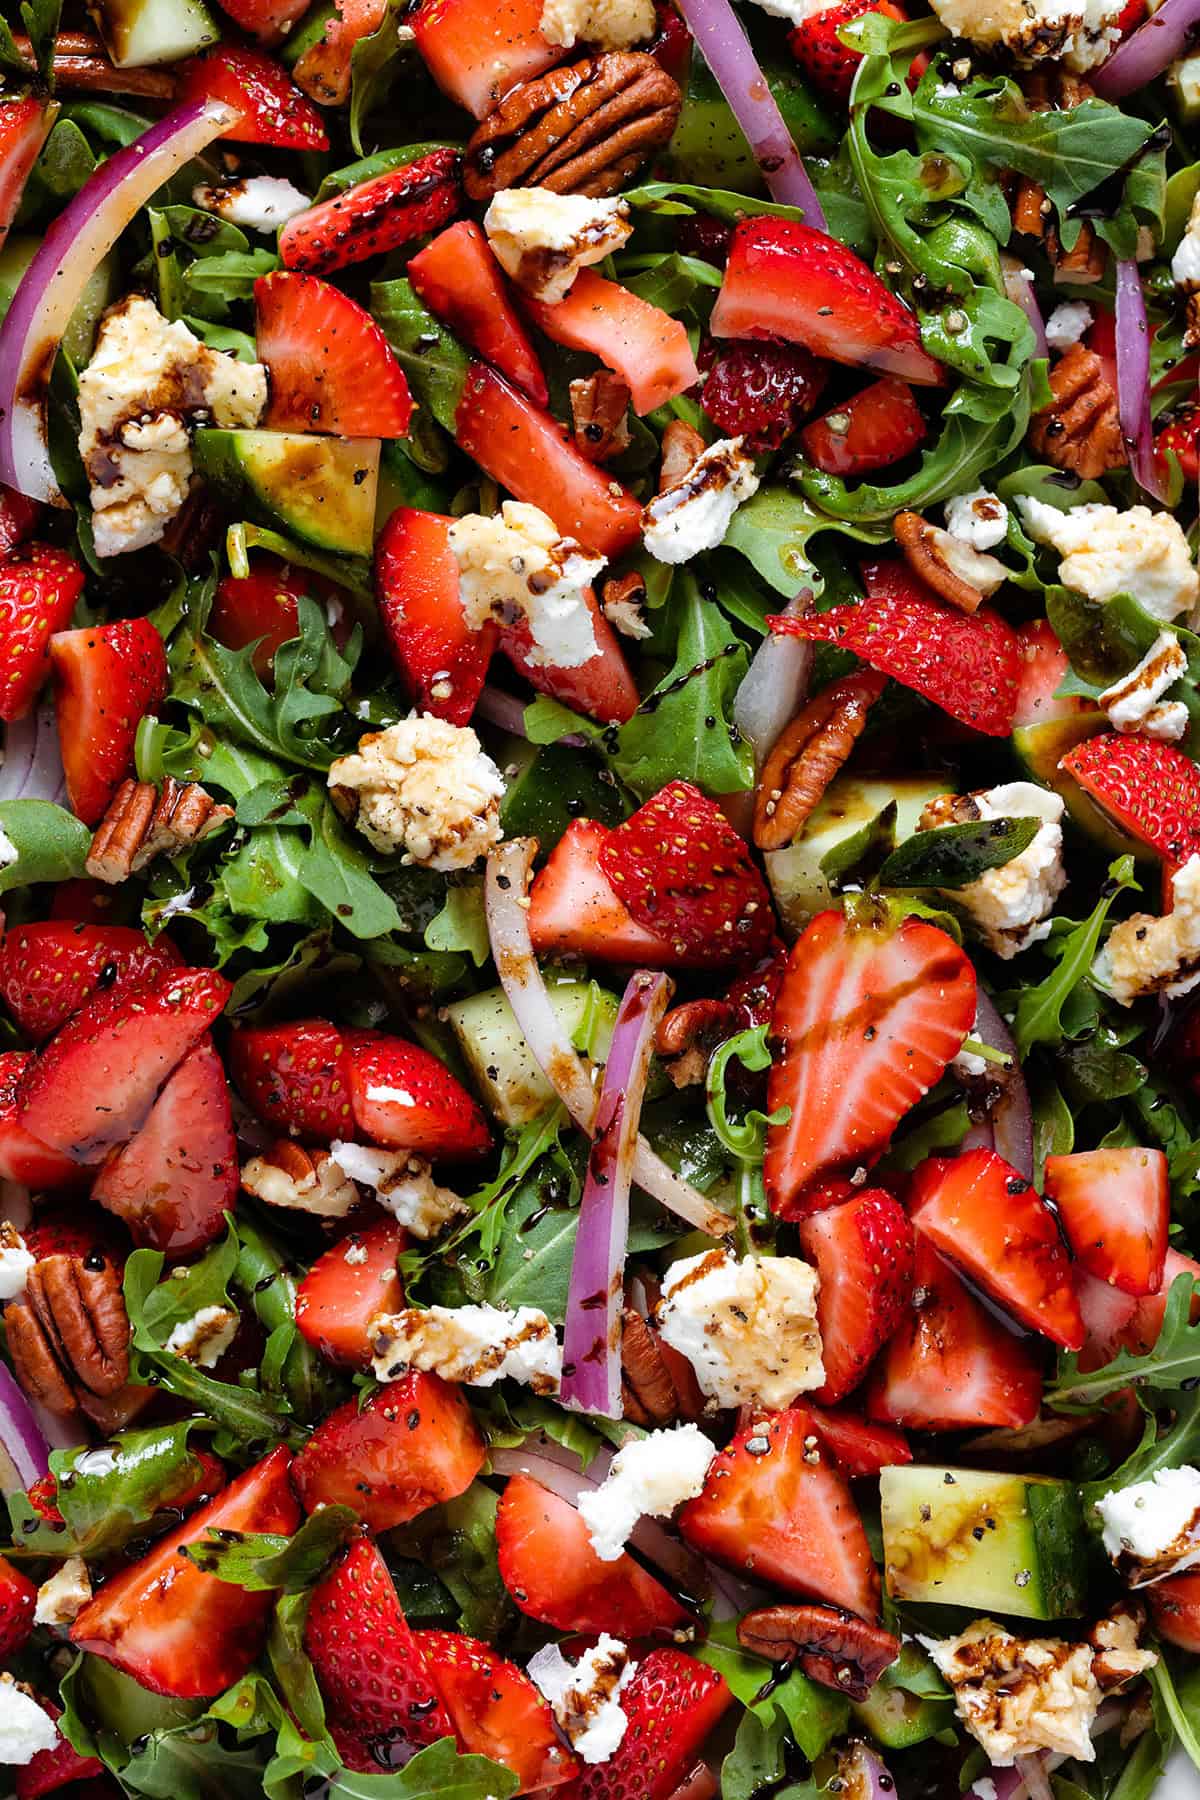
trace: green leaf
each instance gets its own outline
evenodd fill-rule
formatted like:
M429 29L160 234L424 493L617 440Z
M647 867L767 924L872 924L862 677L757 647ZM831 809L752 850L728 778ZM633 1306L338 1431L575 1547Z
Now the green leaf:
M497 1494L482 1481L475 1481L460 1497L428 1510L392 1534L392 1541L399 1552L434 1572L453 1597L458 1609L458 1628L470 1635L494 1642L515 1616L514 1607L499 1572L496 1533Z
M402 38L401 18L406 10L406 0L389 0L387 12L377 29L354 43L351 55L351 81L349 115L350 139L357 154L363 155L362 132L370 112L388 93L399 77L398 64L408 55L412 54L411 30Z
M116 1551L140 1534L153 1517L193 1487L203 1471L200 1460L188 1444L189 1434L203 1421L187 1419L145 1429L118 1433L99 1451L83 1446L50 1453L50 1468L58 1482L56 1502L65 1522L65 1531L39 1520L20 1493L9 1497L15 1544L9 1555L96 1556Z
M762 1162L767 1125L784 1123L790 1115L789 1107L779 1108L769 1116L754 1107L748 1110L739 1124L729 1120L727 1108L726 1071L729 1061L734 1059L748 1072L761 1072L771 1067L772 1057L767 1042L768 1026L764 1025L738 1033L720 1045L710 1058L706 1079L706 1109L710 1123L724 1147L739 1161L758 1164Z
M845 1729L849 1719L849 1705L843 1697L809 1680L802 1672L794 1668L781 1683L772 1686L770 1665L742 1650L736 1643L736 1620L715 1623L706 1642L692 1653L723 1675L737 1699L767 1725L777 1710L786 1722L788 1736L805 1757L815 1761Z
M0 895L18 886L44 882L59 882L83 876L92 833L72 813L53 803L38 799L12 799L0 801Z
M351 1508L333 1504L314 1512L293 1534L210 1532L207 1537L181 1547L186 1558L202 1571L251 1592L278 1591L292 1595L309 1589L318 1581L334 1554L358 1528L358 1518Z
M881 887L932 887L955 890L973 883L985 872L1003 866L1029 848L1041 822L1034 818L1004 818L935 828L917 833L898 846L888 857L877 875Z
M774 592L790 600L801 586L807 585L818 595L822 584L807 551L811 539L819 533L835 531L860 542L879 545L890 539L890 530L841 521L821 511L789 487L766 484L736 512L721 548L741 553Z
M420 406L427 408L439 425L453 436L457 408L462 395L470 361L467 351L421 303L410 283L404 279L372 283L369 310L384 331Z
M375 939L400 928L401 921L394 903L371 874L368 851L352 838L328 799L310 814L311 833L307 849L301 852L297 865L298 879L327 912L358 939Z
M1052 937L1045 947L1058 958L1055 969L1041 982L1020 991L1012 1029L1022 1062L1036 1044L1056 1046L1066 1034L1061 1013L1072 995L1088 976L1110 908L1118 893L1136 886L1132 857L1122 857L1110 865L1104 891L1087 920Z
M1092 1406L1123 1387L1177 1390L1200 1377L1200 1322L1192 1325L1190 1317L1195 1281L1186 1273L1179 1275L1171 1284L1160 1332L1154 1347L1141 1355L1122 1348L1113 1360L1086 1374L1079 1368L1077 1355L1062 1354L1056 1379L1046 1388L1045 1403L1061 1409Z
M343 1770L331 1781L328 1800L429 1800L432 1795L439 1800L510 1800L520 1786L517 1776L505 1766L478 1755L460 1755L452 1739L442 1739L423 1750L402 1768L380 1776L357 1774Z
M1197 1681L1197 1671L1193 1666L1177 1688L1164 1652L1160 1652L1158 1661L1148 1672L1148 1677L1157 1699L1163 1708L1179 1742L1196 1769L1200 1771L1200 1715L1200 1685Z
M1194 1464L1200 1453L1200 1390L1192 1389L1172 1397L1168 1424L1153 1411L1147 1413L1140 1442L1118 1468L1100 1479L1084 1484L1081 1494L1086 1520L1098 1531L1099 1523L1093 1509L1105 1495L1152 1479L1160 1472Z
M489 937L483 903L483 884L480 878L448 884L443 909L430 921L425 930L424 940L429 949L469 955L477 968L485 967L491 954Z
M54 49L62 7L62 0L21 0L20 13L31 42L36 66L43 83L52 90L54 84Z

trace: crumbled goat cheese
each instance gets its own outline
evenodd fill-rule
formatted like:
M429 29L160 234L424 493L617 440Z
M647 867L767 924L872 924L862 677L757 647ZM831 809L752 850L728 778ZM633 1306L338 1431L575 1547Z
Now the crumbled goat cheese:
M87 1566L81 1557L75 1556L67 1559L55 1573L38 1588L34 1617L34 1624L64 1627L69 1626L93 1597Z
M609 623L621 634L635 640L645 640L653 635L652 628L645 619L642 602L633 598L620 597L612 599L605 597L602 603L602 610Z
M541 34L552 44L569 49L578 41L606 51L625 50L652 37L657 26L653 0L543 0L540 22Z
M1176 999L1200 984L1200 854L1193 854L1173 878L1174 909L1162 918L1138 913L1114 926L1092 966L1093 980L1121 1004L1128 1005L1158 991Z
M342 1218L361 1202L358 1190L335 1159L320 1149L304 1153L312 1165L296 1175L268 1157L252 1157L241 1169L241 1186L266 1205L303 1212L320 1217Z
M951 536L963 541L978 552L988 551L1004 541L1007 533L1008 509L998 496L985 488L980 487L970 492L952 497L944 505L946 527Z
M575 1665L568 1662L557 1644L548 1644L536 1653L527 1666L529 1675L551 1707L554 1717L578 1756L587 1764L603 1763L615 1755L629 1723L618 1698L635 1673L625 1643L603 1632L595 1646L585 1652Z
M577 1508L587 1524L593 1548L603 1561L616 1561L621 1555L632 1531L642 1516L667 1517L682 1503L700 1494L716 1449L693 1422L650 1432L645 1438L626 1445L614 1458L600 1487L580 1495Z
M311 201L288 180L276 177L254 176L213 186L201 185L193 189L193 203L202 210L215 214L228 223L265 234L271 234L311 205Z
M1158 1659L1156 1653L1140 1648L1139 1630L1145 1619L1139 1611L1136 1615L1125 1602L1117 1604L1110 1616L1097 1622L1087 1636L1094 1651L1092 1669L1101 1690L1106 1693L1118 1690L1155 1665Z
M454 520L447 535L458 566L460 596L466 621L475 630L494 620L506 625L525 620L532 640L530 660L536 666L563 668L581 667L598 653L589 588L606 563L571 539L562 537L552 520L536 506L507 500L496 515L469 514Z
M1005 818L1036 818L1041 822L1031 843L1016 857L947 895L966 909L987 945L1006 961L1049 934L1049 915L1067 880L1062 860L1064 803L1059 795L1028 782L1014 782L966 795L943 795L925 805L917 829L926 830L950 824Z
M1187 659L1175 633L1163 630L1138 665L1099 695L1099 703L1108 714L1110 722L1118 732L1142 734L1169 741L1179 741L1188 729L1189 717L1186 705L1181 701L1163 702L1161 696L1186 673Z
M1071 1644L1058 1639L1023 1639L1014 1636L989 1619L978 1620L956 1639L921 1639L942 1676L953 1690L957 1714L996 1767L1010 1767L1017 1757L1048 1750L1090 1763L1095 1754L1089 1733L1103 1695L1092 1668L1093 1651L1087 1643Z
M469 1210L464 1201L450 1190L435 1184L427 1161L407 1151L394 1151L334 1140L329 1153L349 1178L370 1188L378 1204L393 1215L401 1225L421 1239L434 1237L450 1219Z
M0 1226L0 1302L14 1299L24 1292L27 1282L28 1274L37 1259L27 1248L21 1235L9 1221L1 1221Z
M165 1344L165 1349L191 1364L203 1368L213 1368L234 1340L240 1321L237 1313L225 1307L210 1305L199 1310L189 1319L181 1322L174 1327Z
M1200 191L1193 199L1186 229L1172 257L1171 270L1173 281L1179 286L1189 291L1200 289Z
M663 1340L691 1362L703 1394L723 1408L755 1403L775 1411L789 1406L799 1394L820 1386L825 1378L816 1312L817 1272L799 1258L787 1256L739 1259L720 1247L672 1264L665 1277L655 1317Z
M1165 623L1194 606L1200 594L1200 583L1182 527L1174 516L1138 505L1124 510L1105 504L1086 504L1064 512L1030 496L1017 498L1030 537L1053 547L1062 558L1059 574L1063 583L1096 601L1104 602L1123 592L1131 595L1155 618Z
M633 230L626 201L560 193L534 186L502 190L493 197L484 219L484 228L490 245L499 262L515 283L535 300L553 304L565 298L581 269L599 262L623 245Z
M6 1671L0 1674L0 1764L27 1766L39 1752L53 1750L61 1740L54 1722L38 1702L17 1685L12 1675Z
M482 749L474 731L426 714L413 716L378 732L363 736L355 753L334 761L327 778L334 800L375 848L385 853L404 851L408 860L440 871L467 868L501 840L499 804L505 790L501 772Z
M1086 72L1104 61L1119 38L1120 0L981 0L936 0L933 10L951 34L983 48L1004 47L1022 64L1033 64L1046 59L1061 61L1076 73Z
M79 377L80 453L89 479L95 548L103 558L156 543L187 496L193 475L189 426L201 421L228 428L258 425L267 401L267 372L260 363L247 364L204 345L181 321L167 321L150 300L133 294L108 311L101 323L92 358Z
M19 851L8 835L0 828L0 869L12 866L19 860Z
M1200 1470L1186 1466L1157 1472L1154 1477L1105 1495L1096 1505L1103 1524L1103 1543L1117 1568L1132 1587L1140 1587L1200 1564Z
M1071 301L1059 304L1051 313L1045 324L1046 341L1051 349L1062 352L1079 341L1092 322L1093 316L1091 306L1081 301Z
M412 1368L473 1386L490 1387L504 1377L530 1385L539 1394L556 1392L561 1376L561 1349L546 1313L529 1306L510 1311L487 1305L468 1305L454 1308L437 1306L376 1315L368 1326L376 1376L383 1381L396 1380Z
M760 485L752 457L745 452L742 437L715 441L700 455L680 481L650 501L644 510L642 525L645 548L658 561L669 564L685 563L698 553L717 547L723 540L738 506L753 496Z
M770 16L783 19L794 25L801 25L837 4L839 0L756 0L756 4Z
M981 552L964 536L927 523L922 541L952 574L986 598L994 594L1008 578L1009 570L998 558Z

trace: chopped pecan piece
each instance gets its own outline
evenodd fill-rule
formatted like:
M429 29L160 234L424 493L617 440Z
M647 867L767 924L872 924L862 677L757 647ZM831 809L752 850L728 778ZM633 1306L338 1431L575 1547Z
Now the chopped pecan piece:
M1054 397L1052 405L1034 416L1027 431L1030 448L1055 466L1072 472L1084 479L1094 479L1128 461L1120 426L1117 399L1097 354L1078 343L1071 345L1050 369L1049 381Z
M681 89L647 52L608 52L559 69L514 87L474 132L465 150L464 185L470 199L484 202L505 188L540 185L555 192L605 196L619 192L653 151L664 145L672 136L682 103Z
M886 676L866 667L840 679L818 694L783 731L764 764L755 800L753 841L763 851L781 848L793 840L852 751L865 726L869 710L886 686Z
M667 1368L656 1334L634 1308L626 1306L623 1311L621 1348L622 1366L622 1382L625 1416L644 1426L666 1424L677 1416L678 1397L676 1387Z
M1184 347L1190 350L1200 346L1200 290L1187 295L1185 319Z
M1055 282L1065 284L1093 284L1103 278L1106 253L1090 221L1082 221L1078 237L1070 250L1064 250L1052 221L1053 207L1041 185L1030 177L1019 177L1011 206L1014 231L1044 240L1045 249L1055 268ZM1040 68L1026 76L1024 85L1027 103L1032 111L1072 110L1094 94L1090 85L1072 72L1058 67L1052 69Z
M973 613L1007 578L1008 571L998 559L976 550L963 540L928 522L917 512L903 511L893 521L894 534L912 570L943 599L967 613Z
M881 1627L836 1608L819 1605L783 1604L745 1613L738 1625L738 1642L749 1651L777 1663L797 1661L808 1677L859 1701L865 1698L871 1686L900 1653L900 1641Z
M570 381L569 390L575 445L591 462L602 463L626 449L631 441L627 417L630 391L623 379L611 371L601 370L595 374Z
M265 1204L331 1218L342 1218L360 1202L358 1188L327 1150L303 1147L286 1138L275 1141L264 1155L251 1158L241 1169L241 1186Z
M70 1414L81 1410L99 1422L126 1408L133 1398L146 1391L128 1387L130 1327L119 1273L102 1253L85 1257L59 1253L39 1260L30 1271L24 1297L6 1305L4 1316L9 1354L18 1378L27 1393L54 1412Z
M657 492L663 494L681 483L707 447L702 435L682 419L673 419L666 427L662 436L662 458Z
M53 74L56 87L70 90L132 95L169 102L177 91L174 71L156 67L115 67L100 39L86 32L64 31L56 36L53 63ZM18 52L31 69L35 67L35 57L29 37L16 33L13 41Z
M159 853L170 854L197 842L235 816L232 807L216 802L198 782L181 783L167 776L160 794L155 784L128 779L122 783L95 833L86 864L88 875L110 884L120 883L143 868Z
M718 1045L739 1030L738 1010L728 1001L711 998L686 1002L669 1011L658 1025L655 1048L675 1086L681 1088L703 1082L711 1055Z

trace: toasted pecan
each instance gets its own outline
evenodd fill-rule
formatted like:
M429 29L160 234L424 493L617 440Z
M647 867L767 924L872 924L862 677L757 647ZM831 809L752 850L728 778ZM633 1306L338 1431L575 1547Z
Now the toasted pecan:
M1093 479L1126 463L1127 453L1120 425L1117 399L1099 356L1079 343L1071 345L1050 369L1049 382L1054 397L1051 405L1033 417L1027 434L1031 449L1057 467L1068 470L1085 479Z
M630 437L627 415L631 391L623 378L608 370L601 370L592 375L572 380L569 385L574 441L581 454L594 463L602 463L629 447Z
M129 778L121 784L95 834L86 863L88 875L112 885L143 869L157 854L171 854L200 840L234 817L233 807L216 802L198 782L183 783L167 776L160 791L155 784Z
M755 798L754 843L762 850L780 849L794 839L853 750L865 726L870 708L886 686L886 676L864 667L831 684L805 706L780 735L765 762Z
M920 578L942 598L962 611L973 614L983 602L1007 578L1007 570L997 559L976 550L969 544L925 520L918 512L902 511L893 519L893 531L909 565Z
M105 1255L94 1253L86 1257L59 1253L39 1260L30 1271L24 1296L7 1304L4 1314L8 1349L17 1377L26 1392L53 1411L67 1415L81 1410L102 1425L115 1418L124 1424L144 1403L149 1391L128 1384L130 1328L119 1272Z
M705 440L695 428L682 419L672 419L665 428L661 440L662 455L657 492L665 493L683 481L706 448Z
M746 1649L775 1663L798 1661L803 1672L814 1680L859 1701L865 1698L871 1686L900 1653L900 1642L893 1634L841 1609L813 1604L783 1604L747 1612L738 1623L738 1641Z

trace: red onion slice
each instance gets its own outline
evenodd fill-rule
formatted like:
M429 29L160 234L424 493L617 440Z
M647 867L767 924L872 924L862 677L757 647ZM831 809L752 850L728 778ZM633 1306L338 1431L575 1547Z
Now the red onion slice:
M562 1405L611 1418L622 1418L620 1342L620 1317L628 1236L630 1187L643 1097L656 1028L666 1008L670 987L663 972L638 971L630 978L619 1006L596 1109L591 1149L582 1196L567 1299L560 1398Z
M991 1135L995 1150L1028 1180L1032 1181L1034 1173L1034 1145L1032 1105L1014 1039L990 997L980 985L977 990L977 1014L972 1036L1009 1059L1010 1067L1001 1070L998 1065L990 1065L989 1074L1001 1084L1002 1091L990 1114Z
M1042 314L1037 298L1032 274L1019 259L1003 253L1001 259L1006 296L1024 312L1033 330L1035 338L1035 356L1047 360L1049 351Z
M1164 0L1164 4L1121 43L1102 67L1089 76L1094 91L1103 99L1114 101L1144 87L1174 61L1192 51L1195 30L1200 18L1200 0Z
M46 698L31 713L9 725L5 734L3 763L0 767L0 800L17 799L38 799L58 803L65 797L65 782L54 702Z
M50 462L46 422L46 392L58 345L89 278L130 221L166 181L236 120L234 109L214 100L179 107L104 162L50 227L22 279L0 330L0 481L32 498L66 506Z
M754 752L756 769L761 769L781 733L801 709L807 698L815 647L811 641L769 633L757 649L734 699L734 723ZM812 589L805 588L789 601L782 616L801 617L812 602Z
M1154 452L1150 394L1150 340L1141 279L1137 263L1129 258L1116 263L1116 360L1119 418L1133 473L1140 486L1154 498L1162 500L1163 494Z
M30 1402L6 1365L0 1362L0 1491L7 1495L27 1488L48 1471L48 1445L36 1419Z

